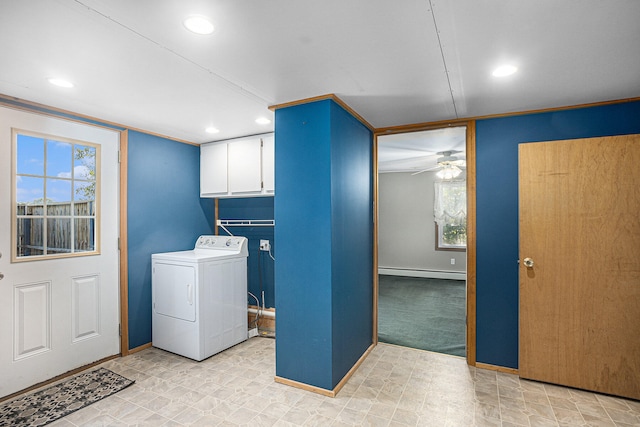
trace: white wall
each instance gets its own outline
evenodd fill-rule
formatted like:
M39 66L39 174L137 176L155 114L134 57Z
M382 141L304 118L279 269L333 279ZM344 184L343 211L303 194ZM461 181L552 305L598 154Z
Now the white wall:
M383 274L392 273L386 269L397 269L396 273L402 275L416 275L421 276L430 271L441 272L439 271L464 273L466 269L466 252L448 251L435 251L435 226L433 214L434 182L435 172L426 172L413 176L409 173L379 173L379 209L378 240L379 268ZM451 265L451 259L455 259L455 265Z

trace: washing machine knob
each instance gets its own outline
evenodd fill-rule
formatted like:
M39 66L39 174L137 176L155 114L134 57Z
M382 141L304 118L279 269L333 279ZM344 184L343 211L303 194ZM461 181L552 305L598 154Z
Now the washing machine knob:
M226 246L229 247L231 244L231 239L228 239L226 242Z

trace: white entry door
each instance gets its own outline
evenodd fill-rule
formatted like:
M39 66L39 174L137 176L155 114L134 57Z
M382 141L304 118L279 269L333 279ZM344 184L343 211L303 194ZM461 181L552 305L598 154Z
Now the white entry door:
M119 330L119 260L118 245L119 225L118 210L119 192L118 167L120 132L90 125L0 106L0 278L0 398L93 362L120 353Z

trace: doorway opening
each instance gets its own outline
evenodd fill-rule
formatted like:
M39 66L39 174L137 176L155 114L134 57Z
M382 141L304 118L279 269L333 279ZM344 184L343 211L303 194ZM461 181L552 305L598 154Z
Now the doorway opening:
M466 186L466 154L467 126L451 127L381 135L377 136L378 220L377 244L378 264L377 327L378 341L464 357L466 353L466 316L467 312L466 293L466 237L467 215Z

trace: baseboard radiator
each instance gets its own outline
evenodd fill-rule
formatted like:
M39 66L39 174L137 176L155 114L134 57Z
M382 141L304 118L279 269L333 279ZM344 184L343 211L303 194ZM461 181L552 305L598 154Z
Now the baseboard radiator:
M378 274L382 275L386 275L410 277L430 278L441 279L462 280L466 280L466 272L438 270L427 270L405 269L381 267L378 270Z

